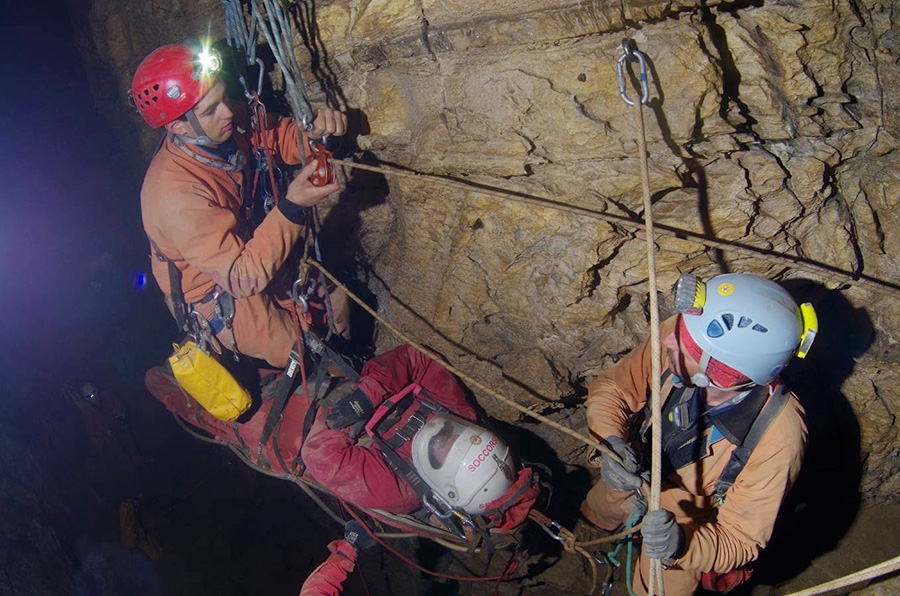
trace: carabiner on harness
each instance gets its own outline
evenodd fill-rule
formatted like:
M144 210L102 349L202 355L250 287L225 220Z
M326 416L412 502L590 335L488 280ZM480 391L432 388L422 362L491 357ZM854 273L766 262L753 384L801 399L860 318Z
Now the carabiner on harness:
M633 40L625 39L622 43L623 53L619 58L617 62L617 76L620 95L625 103L631 106L635 105L634 101L628 97L626 89L625 66L626 62L637 62L639 65L639 80L642 92L641 103L647 105L649 101L649 86L645 55L633 47Z
M208 343L210 345L213 335L211 325L204 315L195 309L192 309L189 314L190 318L191 334L198 345L203 352L209 353Z
M424 508L440 520L447 529L451 531L463 540L467 539L465 532L463 528L467 525L476 530L478 529L474 521L469 515L462 511L453 507L445 501L437 494L437 493L433 492L424 494L421 498Z
M232 296L217 286L212 298L213 302L215 317L221 321L228 333L232 355L236 363L240 361L236 344L236 340L233 328L233 321L235 313L234 300Z
M307 313L309 310L309 304L308 297L314 286L314 282L306 283L302 277L294 281L291 289L290 296L293 301L301 307L299 309L301 313Z

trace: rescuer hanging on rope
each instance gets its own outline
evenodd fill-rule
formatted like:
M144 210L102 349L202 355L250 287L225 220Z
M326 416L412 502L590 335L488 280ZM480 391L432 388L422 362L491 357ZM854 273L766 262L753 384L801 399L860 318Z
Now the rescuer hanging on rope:
M632 582L636 593L647 594L649 558L662 559L666 596L692 595L700 583L707 589L725 591L749 577L749 567L769 540L781 502L798 475L808 438L803 410L797 398L782 385L779 374L793 356L805 357L815 337L817 321L811 304L798 307L788 293L774 282L749 274L721 274L705 283L686 273L676 287L676 316L661 323L663 420L663 479L660 509L644 516L642 556ZM589 429L623 459L621 464L604 453L601 479L589 493L581 508L585 517L603 530L614 531L633 513L647 511L639 494L649 437L649 417L645 418L650 384L650 345L646 341L592 383L586 400Z
M287 307L289 296L276 295L269 286L308 226L308 210L340 189L333 179L318 187L321 164L314 161L301 170L288 187L283 199L251 231L253 165L248 127L225 95L225 84L218 76L219 56L207 47L187 43L163 46L147 56L135 71L130 97L141 116L153 128L164 127L167 134L148 168L141 194L143 225L150 240L153 274L165 294L168 306L178 319L172 286L179 280L188 315L207 323L203 326L228 349L262 359L277 367L284 367L298 338ZM292 120L280 117L265 128L264 141L280 162L291 165L301 163L298 129ZM345 134L347 117L336 109L320 108L308 134L313 138ZM349 338L347 297L338 292L331 295L334 330Z

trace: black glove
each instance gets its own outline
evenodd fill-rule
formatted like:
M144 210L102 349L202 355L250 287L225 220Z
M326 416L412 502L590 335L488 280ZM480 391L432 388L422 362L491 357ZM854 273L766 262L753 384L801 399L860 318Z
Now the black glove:
M345 525L344 540L355 548L360 552L373 546L377 543L364 526L355 520L349 520Z
M615 491L626 492L640 488L643 484L639 475L640 467L634 450L620 438L612 436L605 439L606 444L623 460L621 464L607 453L602 453L602 461L601 476L606 486Z
M332 407L326 416L326 423L330 429L342 429L359 422L368 421L375 409L369 398L363 391L356 389L338 400Z
M646 514L644 518L641 533L643 540L643 548L646 555L653 559L675 559L682 550L684 539L683 531L675 521L674 515L670 511L663 509L659 509Z

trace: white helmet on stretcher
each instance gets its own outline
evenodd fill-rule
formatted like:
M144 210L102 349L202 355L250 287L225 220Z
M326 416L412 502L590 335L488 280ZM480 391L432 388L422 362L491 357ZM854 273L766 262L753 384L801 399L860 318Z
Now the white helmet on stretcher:
M484 513L486 505L500 497L511 487L515 479L515 466L508 445L492 432L456 416L445 414L439 414L432 417L414 436L411 450L414 468L429 487L446 500L451 506L475 515Z

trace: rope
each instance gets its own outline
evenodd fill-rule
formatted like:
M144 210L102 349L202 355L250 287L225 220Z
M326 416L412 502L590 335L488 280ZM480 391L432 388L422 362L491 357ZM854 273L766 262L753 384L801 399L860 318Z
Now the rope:
M872 579L900 570L900 555L893 558L838 579L834 580L809 588L787 594L786 596L813 596L845 588L855 584L866 582Z
M658 510L660 506L661 489L662 435L661 400L660 396L661 358L655 252L654 232L649 177L648 155L646 148L646 133L643 112L643 100L635 100L639 130L638 139L646 234L645 233L649 279L649 299L651 342L651 487L648 507L650 511ZM657 587L660 596L666 595L663 580L661 559L651 559L650 564L649 584L648 595L653 596Z
M304 127L312 123L314 116L293 48L292 29L285 12L285 4L276 0L251 0L252 11L251 18L262 32L276 59L281 68L284 79L286 93L295 119L303 123ZM307 160L302 135L298 135L302 163Z
M319 262L310 257L310 263L314 266L376 320L387 328L396 336L423 354L442 364L442 366L470 385L475 387L497 400L570 436L604 453L614 453L599 442L589 437L583 435L522 405L515 401L502 395L448 363L440 356L418 343L408 335L401 331L380 315L338 279Z
M333 163L349 168L379 173L396 178L405 178L516 202L567 213L578 216L602 221L631 230L640 236L646 233L645 225L626 216L606 213L557 201L528 193L499 188L483 184L452 179L431 174L404 170L394 167L368 165L334 158ZM658 234L691 241L711 249L716 249L803 271L829 281L839 282L852 286L858 286L883 295L893 297L900 289L900 282L886 281L858 273L849 272L833 266L812 262L798 256L789 255L734 242L709 239L698 233L663 224L656 224Z
M505 572L500 575L481 577L470 577L450 575L437 572L426 568L416 563L396 550L388 544L376 533L372 532L361 518L350 508L344 503L345 508L353 519L360 523L363 527L375 540L379 545L409 566L419 571L434 577L458 581L477 582L499 582L508 579Z
M424 347L393 325L379 314L354 293L321 264L314 259L310 259L311 264L315 267L377 321L383 325L395 335L423 354L437 361L441 362L442 366L470 385L479 389L486 394L516 409L530 417L534 418L604 453L609 453L612 457L619 458L616 454L597 441L574 431L496 392L444 360L438 355ZM618 540L634 533L642 527L642 523L638 523L634 527L614 535L584 542L578 541L573 532L562 527L558 534L565 550L583 555L590 562L592 577L592 589L596 586L597 576L596 561L585 548ZM549 518L533 510L530 515L535 514L540 517L531 519L542 525L549 523ZM544 518L546 523L537 520Z
M225 12L225 25L226 41L229 46L243 52L247 65L253 65L256 61L256 30L248 27L245 18L241 0L220 0Z
M528 515L529 519L537 523L545 529L549 535L558 541L566 552L581 554L588 562L591 570L591 590L587 593L593 593L596 587L598 575L597 563L594 557L584 548L583 544L578 542L573 532L557 524L558 530L554 533L549 529L553 523L547 515L535 510L531 510Z

